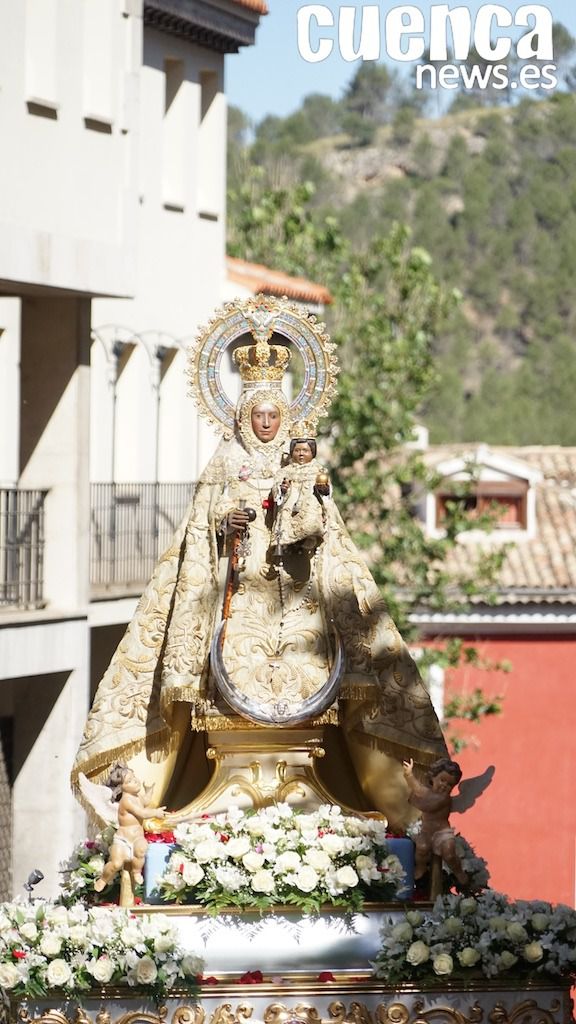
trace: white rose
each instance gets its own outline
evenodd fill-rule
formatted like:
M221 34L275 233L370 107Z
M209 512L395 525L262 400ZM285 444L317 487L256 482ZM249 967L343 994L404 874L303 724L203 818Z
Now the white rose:
M295 883L298 889L304 892L312 892L317 886L319 881L319 877L315 870L311 866L304 865L299 870L296 876Z
M132 947L136 946L142 941L142 937L138 927L134 924L126 924L121 930L120 935L122 942L125 946Z
M503 950L500 955L500 962L504 970L505 969L509 969L515 965L518 961L518 957L512 953L508 950Z
M181 967L182 971L185 976L194 976L201 973L204 965L202 959L199 957L188 954L181 959Z
M114 973L115 968L112 960L108 957L102 956L86 965L88 971L98 983L103 984L109 983Z
M0 910L0 935L4 934L8 930L10 929L11 925L10 919L2 912Z
M105 863L103 856L95 856L90 858L87 865L90 870L94 872L94 874L100 875L104 869Z
M542 959L543 955L543 948L539 942L534 941L524 946L523 954L524 958L530 963L535 963Z
M159 954L164 954L170 952L174 946L174 938L168 933L163 933L156 936L154 940L154 951Z
M226 845L226 852L229 857L235 859L239 859L249 852L250 848L250 840L246 837L238 837L236 838L232 838Z
M357 885L359 880L357 873L351 866L345 865L336 872L336 881L339 886L343 886L349 888L351 888Z
M306 851L304 855L304 859L314 870L324 872L330 868L331 864L330 858L326 852L322 850L312 848Z
M541 932L545 931L549 924L550 920L549 914L541 913L535 913L531 918L531 923L535 930Z
M478 904L474 897L469 897L462 900L460 904L460 911L462 915L469 915L476 912Z
M323 850L325 850L329 855L334 856L343 852L344 846L343 838L333 833L327 833L319 838L319 844Z
M472 947L465 947L457 953L458 959L461 965L465 967L471 967L478 963L481 957L480 952Z
M432 965L435 973L441 976L451 974L453 970L454 965L452 957L446 953L442 953L434 957Z
M8 963L0 963L0 987L7 989L15 987L21 979L18 970L14 964Z
M33 942L37 939L38 935L38 930L36 926L33 922L29 921L23 923L20 927L20 933L28 942Z
M46 933L42 938L40 944L40 950L43 955L47 957L57 957L61 950L62 944L62 938L53 933Z
M526 930L519 922L510 922L506 928L506 933L513 942L525 942L528 937Z
M297 871L301 865L301 857L296 851L286 851L278 856L275 863L275 868L277 872L282 873L292 871Z
M76 923L85 923L88 918L88 914L84 904L78 903L68 909L68 922L71 924Z
M46 973L46 980L49 987L63 987L70 981L72 974L70 966L62 959L55 959L49 963Z
M60 905L56 906L51 906L46 908L45 917L46 922L55 924L64 925L68 925L68 912L66 907Z
M251 851L242 857L243 866L249 871L254 872L259 870L263 866L265 859L263 855L254 851Z
M76 945L85 947L91 943L87 933L86 926L79 924L73 926L69 929L67 937L70 942Z
M448 935L453 936L460 934L464 928L462 921L458 918L454 916L448 916L444 923L444 929Z
M200 864L188 861L184 861L182 874L181 876L187 885L193 886L199 883L206 873L204 871Z
M149 956L144 956L138 960L135 971L136 983L143 985L153 984L156 980L158 972L154 960Z
M413 936L413 931L412 927L408 921L402 921L393 926L391 934L393 939L399 942L410 942Z
M507 922L505 916L495 916L489 919L488 923L491 929L496 932L501 932L507 930Z
M195 847L194 854L198 862L202 863L221 858L225 853L225 845L213 839L209 839L200 843Z
M415 967L427 961L430 956L430 949L423 941L419 940L411 944L406 953L406 961Z
M272 871L265 869L263 869L256 872L251 879L251 887L255 892L270 893L274 891L275 887L275 880Z
M363 854L356 856L355 862L356 868L360 871L368 871L372 869L375 865L374 858Z
M405 916L407 920L412 926L416 926L422 923L423 919L423 914L419 911L408 911Z

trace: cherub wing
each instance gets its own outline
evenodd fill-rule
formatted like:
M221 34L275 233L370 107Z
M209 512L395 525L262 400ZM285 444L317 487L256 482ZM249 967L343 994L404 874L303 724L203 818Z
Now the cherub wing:
M98 818L110 824L118 825L118 803L111 800L111 792L110 788L104 785L95 783L88 779L83 773L79 773L78 779L80 790L87 804Z
M489 786L495 773L495 766L489 766L482 774L473 778L462 780L459 786L459 790L456 796L451 798L451 812L463 813L471 808L476 801Z

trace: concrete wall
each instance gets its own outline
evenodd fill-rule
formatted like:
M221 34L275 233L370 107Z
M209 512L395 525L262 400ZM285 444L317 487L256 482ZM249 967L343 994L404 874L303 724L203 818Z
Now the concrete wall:
M0 5L0 135L10 142L10 158L0 162L0 281L12 286L45 286L80 290L88 293L127 294L133 290L134 256L134 219L138 199L134 182L139 41L142 29L139 5L115 0L22 0L18 4L5 0Z
M45 607L36 611L0 607L0 718L8 719L14 739L12 810L14 891L35 866L47 876L40 893L56 892L59 862L85 832L84 816L69 793L68 776L82 731L93 685L97 682L135 603L121 598L89 605L90 481L193 481L216 443L210 428L200 425L185 382L186 344L220 303L224 284L226 103L223 91L223 55L143 26L141 0L0 0L0 133L10 141L10 158L0 161L0 486L48 490L45 511Z
M466 778L481 774L487 766L494 765L496 770L491 786L465 815L454 815L452 823L472 843L478 853L488 861L493 887L515 898L559 901L574 906L576 895L576 808L573 801L576 784L573 730L576 702L573 674L576 645L573 636L514 635L465 637L478 651L482 662L494 666L506 660L512 665L509 673L466 666L449 674L447 692L469 696L479 686L488 697L502 696L502 713L477 723L455 722L451 729L468 740L468 746L457 757Z

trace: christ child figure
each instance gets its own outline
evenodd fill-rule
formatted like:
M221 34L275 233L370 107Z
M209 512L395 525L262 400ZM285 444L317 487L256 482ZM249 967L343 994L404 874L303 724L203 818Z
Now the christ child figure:
M323 498L330 494L329 478L325 470L316 463L317 448L315 438L295 437L290 444L289 460L282 469L272 494L275 510L275 524L274 533L278 550L292 547L312 554L323 540L325 526Z
M427 784L422 783L413 775L413 759L403 762L404 775L410 791L409 802L421 811L421 830L415 837L415 880L419 879L426 873L433 854L439 855L450 869L458 882L465 887L469 884L469 878L462 866L455 844L455 830L450 826L449 818L452 807L452 791L462 778L462 772L458 764L448 758L441 758L432 764L429 770Z

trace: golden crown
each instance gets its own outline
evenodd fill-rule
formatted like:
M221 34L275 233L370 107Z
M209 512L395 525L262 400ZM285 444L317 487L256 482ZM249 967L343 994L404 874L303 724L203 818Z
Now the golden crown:
M291 358L291 354L287 347L272 345L265 341L258 341L255 345L239 347L233 354L234 360L239 369L241 377L244 382L261 382L281 381L285 370Z

